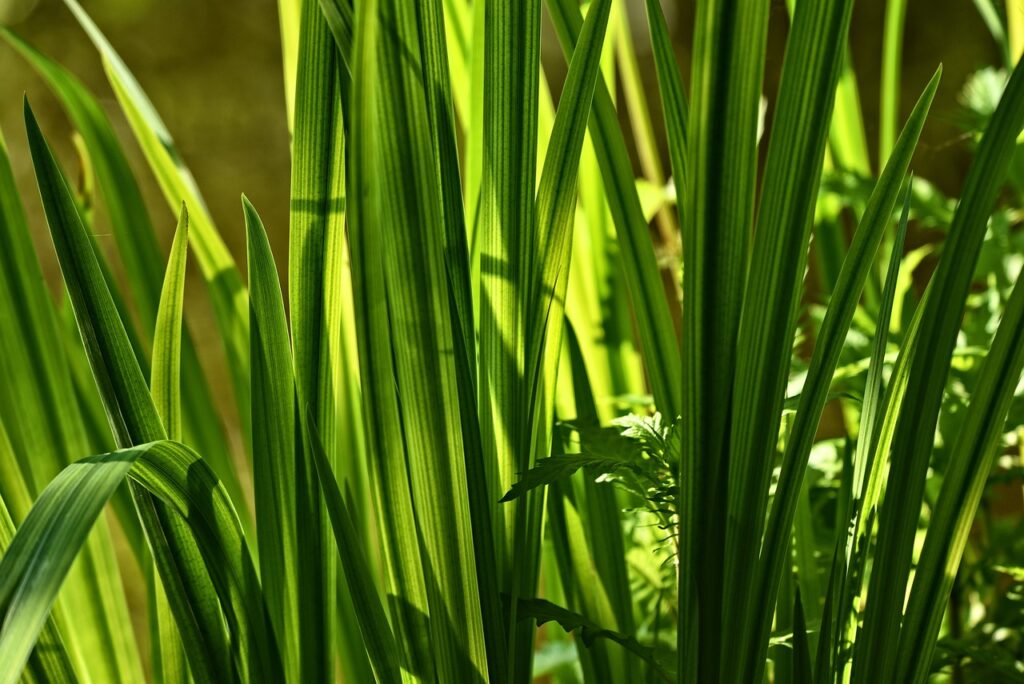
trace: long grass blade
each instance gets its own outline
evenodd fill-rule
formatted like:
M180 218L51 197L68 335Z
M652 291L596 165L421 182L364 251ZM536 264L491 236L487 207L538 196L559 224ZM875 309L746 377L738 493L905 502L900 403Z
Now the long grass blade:
M268 609L281 647L283 663L288 678L300 678L301 636L298 569L299 571L296 472L296 403L291 351L279 278L262 221L248 200L242 197L247 235L250 305L251 362L253 391L252 422L254 432L253 459L259 556L262 583L268 598Z
M684 434L680 473L680 518L687 528L681 529L679 610L680 620L679 662L681 678L689 682L699 673L702 679L718 677L723 610L722 582L736 579L724 574L721 544L725 493L726 449L745 270L754 215L757 166L757 132L769 3L754 1L740 9L730 2L708 2L698 6L693 57L688 149L689 181L683 203L684 301L683 313L683 398ZM728 71L730 78L722 79L719 74Z
M91 242L83 226L61 172L26 102L26 123L40 191L54 243L79 327L116 442L125 447L165 438L165 432L106 285ZM133 488L133 497L178 623L194 675L201 680L203 672L220 672L220 676L229 679L232 675L225 671L221 659L230 652L224 649L223 619L218 604L218 588L213 583L219 569L204 567L196 539L189 534L186 522L163 504L138 488ZM263 672L273 674L278 666L275 645L268 634L268 625L261 620L230 620L236 613L230 595L221 595L236 649L231 655L240 672Z
M433 654L427 639L429 610L419 537L417 533L396 389L394 385L394 357L388 353L372 353L376 349L391 349L391 332L385 290L380 231L362 228L373 225L380 212L375 186L376 176L375 163L379 143L372 134L377 124L377 82L367 77L353 81L351 126L353 143L348 179L353 289L361 376L364 380L364 414L367 426L367 454L372 465L377 504L380 515L382 543L386 574L385 591L399 598L390 605L392 621L405 669L412 672L434 672ZM376 0L370 0L357 6L353 69L357 73L367 73L378 66L379 35L378 8Z
M910 162L939 82L941 71L935 74L921 96L876 186L849 250L819 332L795 420L787 443L780 476L760 553L761 560L758 570L758 581L750 595L772 597L785 566L785 559L779 551L789 538L807 463L835 369L865 284L875 262L875 255L889 222ZM759 601L755 621L758 631L754 647L765 649L774 601ZM756 668L763 660L754 655L751 665Z
M64 644L56 623L51 614L41 631L37 645L30 655L26 670L26 674L41 681L54 682L74 682L78 681L74 666ZM5 555L16 533L15 525L4 499L4 495L0 495L0 553ZM0 458L10 458L9 464L14 464L13 454L5 433L0 423ZM0 470L0 474L4 477L4 489L10 489L13 484L23 485L19 474ZM25 490L24 497L28 496Z
M170 439L181 439L182 408L180 371L181 367L182 322L188 238L188 218L187 209L183 203L171 250L162 289L155 327L150 389L156 409ZM156 642L152 644L154 663L161 684L173 684L188 681L187 663L182 643L157 569L153 567L150 575L152 584L149 588L152 611L150 619L155 625Z
M887 0L883 33L882 62L882 70L880 82L879 131L879 166L884 165L894 145L901 93L901 78L903 37L907 6L907 0Z
M102 57L107 77L146 158L171 208L176 211L183 200L189 207L192 230L190 236L195 257L206 282L221 338L224 344L244 440L249 445L251 431L249 426L248 313L247 295L239 272L227 247L217 230L203 200L194 178L177 151L169 131L140 85L104 35L76 0L64 0L67 5Z
M350 224L356 308L365 317L360 326L359 354L363 366L370 423L398 433L391 435L376 430L371 450L381 461L383 516L401 515L414 526L388 529L398 557L393 567L411 582L398 587L397 602L415 602L402 608L402 637L411 641L416 660L431 662L439 680L488 677L488 660L480 602L466 472L466 446L461 415L466 398L475 396L476 389L460 381L452 351L463 334L451 309L459 282L448 274L463 272L457 261L467 258L448 243L455 226L464 231L460 217L449 214L451 193L459 193L445 164L451 147L451 105L443 105L447 74L439 68L439 56L445 55L440 5L435 0L416 6L394 0L361 3L357 6L355 72L364 76L354 82L352 136L357 146L350 155L352 216ZM406 51L423 56L423 62L405 59ZM390 441L398 448L389 454L380 449ZM409 563L418 554L420 569Z
M684 197L686 192L687 178L687 141L686 137L687 117L687 105L681 77L673 51L671 39L659 0L646 0L646 7L650 35L660 93L660 99L667 133L669 154L677 197Z
M236 610L255 610L255 615L245 615L245 619L262 618L263 608L256 572L249 557L238 518L224 490L212 472L195 453L180 443L160 441L84 459L65 468L41 495L0 563L0 604L5 614L0 638L0 681L15 683L47 617L58 590L96 519L118 486L129 476L187 522L215 580L232 600L226 616L236 630L241 625ZM273 669L254 670L247 678L253 681L277 681ZM273 653L261 654L263 664L272 667Z
M363 641L373 668L376 681L385 684L401 682L397 645L375 586L369 564L363 551L363 544L358 538L359 525L355 523L351 506L343 498L314 425L310 419L307 423L311 431L308 437L312 446L316 471L336 539L345 578L352 593Z
M37 70L60 100L85 144L109 217L121 261L124 265L134 310L138 315L144 339L148 342L154 328L159 302L164 261L140 191L109 119L96 99L81 82L65 69L11 32L0 29L0 34ZM211 463L235 500L242 501L242 488L234 471L220 417L214 405L190 335L182 340L183 412L185 440L210 456Z
M1024 366L1024 280L1018 280L1008 301L994 339L984 359L975 389L972 393L962 428L958 431L940 493L933 509L920 559L917 565L899 637L897 677L901 680L920 684L928 680L932 670L932 658L957 572L988 478L999 452L1000 440L1007 414Z
M179 439L182 432L181 420L182 403L180 386L182 317L184 304L185 271L187 256L188 234L188 211L183 203L171 250L163 285L155 326L150 388L154 404L168 435L173 439Z
M332 338L338 335L338 323L330 308L342 286L342 269L330 266L340 264L345 218L344 136L341 107L338 51L318 2L304 3L297 72L289 231L289 303L294 362L294 380L301 424L308 406L322 429L331 462L335 460L337 423L334 380L336 359L331 357ZM305 550L299 558L298 607L291 607L301 616L300 655L294 662L302 668L302 679L327 680L332 669L337 597L336 560L308 445L301 450L295 471L297 520L301 520L298 546ZM351 678L364 679L369 676L364 655L355 651L342 660Z
M667 301L646 221L637 193L628 152L608 87L601 79L596 86L589 128L607 194L608 206L611 212L622 257L622 266L635 317L640 346L656 405L665 415L677 415L681 413L680 355L679 342L673 327L671 309L675 304ZM578 41L583 22L579 5L573 0L548 0L547 6L564 54L571 55Z
M912 176L905 194L903 210L893 246L884 283L861 409L860 423L855 451L850 458L844 459L844 472L849 474L844 480L836 520L836 544L829 580L829 588L822 620L822 636L818 650L817 673L830 672L838 659L851 615L847 590L857 582L851 575L851 562L861 541L858 531L867 471L875 466L873 456L884 418L884 369L893 304L896 294L913 182ZM903 349L911 349L917 338L910 334L905 337ZM900 374L894 370L890 379L890 388L899 382ZM849 446L844 451L847 455L851 450Z
M72 465L54 480L40 496L32 512L22 525L0 563L0 610L4 615L3 625L0 629L0 681L11 684L18 680L41 631L62 583L92 526L110 497L123 480L130 466L130 461L117 454L102 461L110 467L92 468L86 465Z
M745 623L739 618L747 606L745 588L751 586L759 550L756 532L752 540L750 531L764 529L770 476L775 452L796 319L826 139L853 6L851 1L798 2L784 60L775 124L771 132L762 193L735 348L736 365L731 394L697 394L716 405L720 401L731 402L731 429L728 439L728 484L720 483L726 493L725 512L724 587L728 587L723 610L723 634L734 633ZM714 259L744 259L743 255L717 255L713 248L694 244L698 270L702 254L712 264L704 277L712 280L697 280L697 294L711 288L709 304L700 299L711 321L691 317L702 349L715 356L715 350L732 346L734 337L723 336L736 328L720 327L722 337L708 336L721 325L719 307L737 306L737 301L723 300L716 308L712 283L727 274L716 270ZM694 218L698 230L711 230L731 213L707 214L712 223L701 223L701 212ZM713 366L721 371L720 376L701 369L705 383L729 382L728 366ZM705 429L710 444L721 444L715 422ZM723 663L726 673L743 671L731 669L745 658L741 657ZM753 642L738 650L757 660ZM739 202L739 198L726 195L720 201ZM705 232L704 239L717 243L718 239ZM716 458L717 451L711 449L709 458ZM713 146L703 154L715 154ZM731 212L739 208L722 205ZM687 302L694 295L687 289ZM702 212L700 203L693 211Z
M540 63L541 0L532 0L516 5L499 0L486 0L482 165L479 232L480 245L479 390L483 446L486 462L493 470L489 480L493 501L510 488L518 474L531 468L530 390L528 373L533 370L529 356L528 343L533 304L530 300L540 247L536 202L538 102ZM525 516L528 499L499 508L495 529L498 545L502 588L518 596L523 589L517 583L519 558L515 557L518 516Z
M896 496L887 496L880 511L878 546L869 586L870 600L867 605L862 634L858 637L853 681L859 683L874 681L892 670L897 654L899 628L912 558L914 540L937 419L956 336L984 234L988 216L1009 165L1014 141L1024 125L1024 68L1016 68L986 130L972 164L935 274L921 323L920 337L926 341L915 353L893 443L892 463L887 488Z
M0 414L11 449L1 456L19 474L26 496L36 494L69 461L69 454L86 454L88 439L69 379L69 361L62 348L62 332L34 250L29 227L17 193L5 143L0 135L0 230L5 248L0 251L0 310L4 323L0 328L0 356L5 382L0 384ZM55 617L78 673L113 682L136 681L143 674L107 523L98 525L79 561L72 569L67 591L62 596ZM20 522L29 511L22 501L6 498L16 522ZM71 615L82 629L71 629Z
M288 131L292 132L294 119L296 92L296 77L298 62L302 9L304 4L303 0L277 0L278 20L280 28L286 114L288 123Z

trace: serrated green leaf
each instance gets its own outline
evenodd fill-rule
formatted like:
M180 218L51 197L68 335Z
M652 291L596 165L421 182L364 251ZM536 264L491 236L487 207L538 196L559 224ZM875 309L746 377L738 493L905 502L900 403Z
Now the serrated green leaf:
M517 613L524 618L536 619L539 625L551 621L557 622L567 632L579 631L582 640L588 648L598 639L607 639L615 642L639 656L650 665L663 681L668 682L675 681L672 677L654 657L653 650L640 644L634 637L601 627L585 617L542 599L518 599Z

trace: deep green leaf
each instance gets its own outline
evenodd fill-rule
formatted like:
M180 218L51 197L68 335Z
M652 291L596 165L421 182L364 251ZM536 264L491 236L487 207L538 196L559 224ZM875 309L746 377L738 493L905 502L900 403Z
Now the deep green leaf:
M969 171L940 260L932 279L921 324L920 337L926 341L915 353L893 443L892 465L886 490L899 494L885 498L880 512L878 545L869 586L869 596L862 633L858 637L853 681L859 684L876 680L891 671L897 656L899 627L905 593L911 567L914 540L939 409L964 306L987 225L988 216L1007 171L1019 132L1024 124L1024 68L1016 68L986 130Z
M77 320L115 439L124 448L165 438L165 432L106 285L90 239L83 226L66 183L26 101L26 123L38 183L52 237ZM262 621L232 619L240 608L232 603L226 586L214 587L220 568L204 568L196 538L189 534L186 523L164 504L138 488L133 488L133 497L182 636L194 675L199 679L216 671L223 680L233 678L225 668L224 625L218 600L219 593L236 648L233 659L242 676L247 672L273 673L278 666L275 647Z
M459 185L452 186L450 156L453 146L442 21L438 0L413 5L395 0L367 1L357 6L354 72L365 76L354 81L350 165L350 237L363 385L372 457L380 479L387 542L394 552L389 581L408 605L399 606L396 631L410 652L411 666L446 681L487 677L489 660L480 603L465 460L480 455L467 453L462 414L466 401L477 394L456 368L457 340L463 336L459 318L452 316L454 273L469 271L464 256L450 242L455 226L464 231L461 217L450 214Z
M193 177L178 153L168 129L140 85L104 35L76 0L64 1L101 55L108 79L147 160L171 208L176 211L183 200L190 207L191 241L194 254L207 285L221 338L224 343L244 440L249 445L251 431L249 427L248 314L247 295L237 268L225 243L215 227Z
M520 497L532 490L566 478L582 468L597 470L601 472L608 472L624 465L624 460L605 456L567 454L539 459L531 469L522 474L500 501L504 503Z
M904 178L938 85L941 72L937 72L925 89L909 119L877 184L850 246L818 336L794 424L788 438L779 481L760 554L756 583L748 596L773 596L785 566L785 556L779 551L789 536L809 456L834 373L867 278L875 263L875 255L887 227ZM774 601L747 603L757 606L756 624L746 623L751 628L759 630L753 647L765 649ZM754 655L751 665L756 667L759 659Z
M11 32L0 29L0 33L41 75L61 102L85 144L107 211L121 261L124 265L131 297L140 322L144 340L149 340L155 327L164 261L140 190L110 121L97 100L76 77ZM182 342L181 372L184 379L181 390L184 398L182 405L185 439L209 456L211 463L235 499L241 501L242 489L233 468L220 417L216 411L190 335L186 334Z
M244 195L242 201L246 227L250 300L251 369L252 375L253 474L261 579L267 594L267 605L281 648L286 673L291 678L300 678L301 634L301 606L299 602L299 569L296 474L296 403L291 351L282 293L277 270L262 221Z
M10 449L3 457L11 468L16 468L25 495L36 494L75 456L87 453L87 436L70 381L69 362L62 347L62 335L18 194L4 141L0 135L0 226L4 247L0 252L0 356L5 382L0 383L0 417ZM134 682L143 674L121 580L117 572L114 549L107 524L96 527L79 562L72 569L68 591L62 596L55 617L79 673L113 682ZM14 520L19 523L29 511L22 501L7 499ZM73 615L81 630L70 630L68 620ZM15 481L5 482L3 495L8 496Z
M920 559L915 569L914 578L900 632L900 646L897 651L898 676L901 680L923 684L931 675L933 655L962 556L991 471L1000 452L1001 438L1008 411L1024 367L1024 280L1018 280L1008 301L994 339L985 357L961 427L951 448L949 462L938 498L934 505Z
M736 343L736 367L732 387L728 456L725 513L724 588L723 633L735 633L745 627L761 630L760 621L743 621L751 597L767 595L748 591L756 580L760 539L752 531L764 529L773 466L796 323L827 134L835 100L835 91L843 63L853 0L797 3L786 49L766 165ZM762 668L761 642L742 641L738 648L741 657L723 661L724 677L746 679ZM843 340L863 283L856 265L865 254L851 251L851 290L841 296L853 299L841 309L834 301L828 310L835 310L839 345ZM832 370L825 366L824 390L819 398L805 388L802 399L806 408L825 398ZM703 347L713 360L718 348L731 343L732 338L704 338ZM895 173L896 180L882 206L891 208L879 214L887 221L903 175ZM864 244L870 263L877 245L874 217ZM802 479L802 465L794 486L783 500L783 506L794 507ZM805 462L802 437L791 436L788 444L800 444L800 463ZM789 538L791 513L780 527L780 533ZM817 412L804 411L810 425L817 425ZM706 238L716 243L718 238L709 234ZM733 669L738 664L752 670Z
M363 642L374 670L376 681L385 684L401 681L400 668L397 645L375 586L369 564L363 552L363 544L358 537L358 528L350 504L343 499L314 425L311 419L307 422L310 432L308 436L313 449L314 463L336 540L345 579L352 594Z

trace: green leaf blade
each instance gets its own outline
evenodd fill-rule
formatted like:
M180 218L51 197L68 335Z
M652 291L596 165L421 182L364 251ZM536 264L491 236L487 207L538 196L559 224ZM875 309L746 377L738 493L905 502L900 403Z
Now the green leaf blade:
M921 324L920 338L927 341L915 353L894 439L888 490L900 495L886 498L880 512L879 538L862 635L858 638L854 682L872 681L890 671L897 655L899 629L924 486L939 409L966 297L974 272L989 213L1007 171L1016 138L1024 124L1024 68L1016 68L984 135L972 164L932 283Z
M255 495L260 570L263 584L267 591L269 612L280 644L286 671L290 678L300 678L302 648L300 641L303 632L300 617L303 606L299 601L296 454L296 403L291 351L283 299L278 274L263 223L252 204L243 196L242 202L246 226L250 300L251 370L252 374L253 480Z

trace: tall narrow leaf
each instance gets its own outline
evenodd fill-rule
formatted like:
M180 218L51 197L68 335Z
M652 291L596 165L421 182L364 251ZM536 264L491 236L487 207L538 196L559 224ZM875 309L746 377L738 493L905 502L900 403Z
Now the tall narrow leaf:
M302 646L301 604L298 599L298 540L296 472L296 405L292 360L283 300L276 268L263 225L253 206L243 196L243 205L247 235L250 305L251 362L253 393L252 415L254 484L261 578L268 597L268 609L280 644L286 673L291 678L300 678Z
M740 629L751 580L759 551L759 534L766 517L770 477L776 449L795 326L824 151L852 10L852 0L798 3L785 53L775 121L770 138L761 197L736 344L736 367L731 396L731 430L729 434L725 518L724 587L728 587L724 603L725 634ZM725 660L723 672L730 673L742 658ZM717 347L708 339L702 348L713 355ZM728 345L732 340L723 338L718 345ZM855 302L859 287L850 292ZM798 485L790 495L797 496Z
M761 545L757 581L749 596L771 597L785 568L785 559L780 550L788 540L806 467L833 375L861 294L875 262L875 254L886 230L904 178L938 85L941 72L936 72L920 98L876 186L849 250L820 329L792 429L788 438L780 475L764 540ZM772 601L751 602L747 606L757 605L758 616L753 624L745 619L744 624L759 630L755 647L764 648L771 619ZM764 661L754 656L752 665L757 667Z
M317 2L304 2L297 72L289 237L289 302L294 361L295 389L300 409L310 408L327 441L329 458L333 459L336 422L333 391L329 338L340 331L331 329L326 307L332 294L340 289L339 269L328 271L329 247L339 251L344 227L344 145L337 48ZM298 643L303 655L296 661L302 666L305 679L324 680L332 670L332 634L335 630L336 564L330 532L325 522L310 453L306 447L300 452L295 474L298 489L296 497L299 545L305 552L299 557L298 612L302 621Z
M899 639L897 676L900 680L922 683L928 680L932 669L932 657L963 553L990 473L998 455L1004 423L1024 366L1024 280L1018 280L1008 301L996 334L979 372L978 383L971 396L963 426L957 434L939 495L933 509L920 559L916 568Z
M27 495L35 494L73 458L87 453L88 438L70 380L69 361L63 348L61 330L33 246L28 224L17 192L5 142L0 135L0 234L5 248L0 251L0 362L6 382L0 384L0 420L4 425L4 443L9 438L10 450L0 456L12 468L17 468ZM96 527L78 563L73 567L68 585L55 615L70 656L80 672L110 681L132 681L141 676L142 668L117 567L109 529L105 522ZM27 509L12 499L6 501L17 523L27 514ZM82 630L70 630L65 618L73 617Z
M487 676L488 666L469 507L466 460L480 455L466 453L461 411L475 391L456 370L452 350L462 335L451 309L454 299L449 272L467 272L466 253L446 248L452 225L464 228L447 197L458 189L444 165L451 148L451 106L444 104L448 75L436 56L445 54L440 4L435 0L414 5L396 0L368 1L357 6L355 72L363 76L354 83L352 135L358 146L351 151L353 274L357 312L362 308L359 347L371 424L382 421L398 435L377 434L371 449L381 461L383 516L416 514L412 530L392 527L388 533L398 555L392 568L411 580L400 590L429 621L427 630L408 628L420 619L409 607L402 607L403 636L413 640L417 660L424 649L418 641L429 637L436 676L443 681ZM410 535L420 550L403 548L402 536ZM381 372L391 371L381 387L371 387ZM410 562L417 554L422 564L419 573ZM398 451L382 451L383 445L397 445ZM408 54L421 55L423 60L406 58Z
M249 427L248 316L247 295L237 268L206 207L194 178L176 150L172 137L156 110L135 78L104 35L76 0L64 1L100 53L108 79L147 160L170 206L176 211L182 200L190 207L192 231L191 240L195 256L207 285L217 323L225 348L244 439L249 444Z
M182 408L180 379L185 276L188 239L188 218L187 209L183 203L164 278L154 333L153 359L150 388L155 406L170 439L181 439ZM188 673L184 649L176 628L166 594L156 568L152 566L150 591L152 612L150 619L156 626L155 637L159 640L151 646L154 656L154 667L159 668L160 684L173 684L177 682L187 682Z
M124 265L130 294L142 328L142 339L149 340L154 328L160 294L164 261L140 190L110 121L97 100L76 77L11 32L0 30L0 34L40 73L60 100L85 144L109 218L121 261ZM185 380L182 384L183 428L187 441L209 455L211 463L235 499L241 501L241 487L233 468L221 422L222 418L216 410L190 335L186 334L182 342L181 372Z
M976 152L938 266L933 276L921 324L920 337L928 342L916 350L893 442L892 464L887 489L899 495L886 497L880 512L878 545L869 586L869 596L862 633L857 640L854 682L875 681L894 666L904 598L912 560L913 544L942 395L965 302L984 235L989 214L1009 165L1016 138L1024 125L1024 69L1017 66Z
M165 433L141 372L112 301L91 244L62 175L26 102L26 123L40 191L54 243L79 327L116 442L126 447L163 438ZM227 586L215 587L213 581L219 578L215 569L204 567L196 539L188 534L186 522L142 490L133 489L133 496L173 609L195 675L224 668L223 617L227 617L236 649L231 658L242 673L249 671L273 672L276 667L276 646L268 637L261 597L257 601L258 585L245 587L247 605L234 605L226 592L233 591ZM226 612L222 617L218 603L218 589ZM236 619L240 611L250 613L248 619Z

